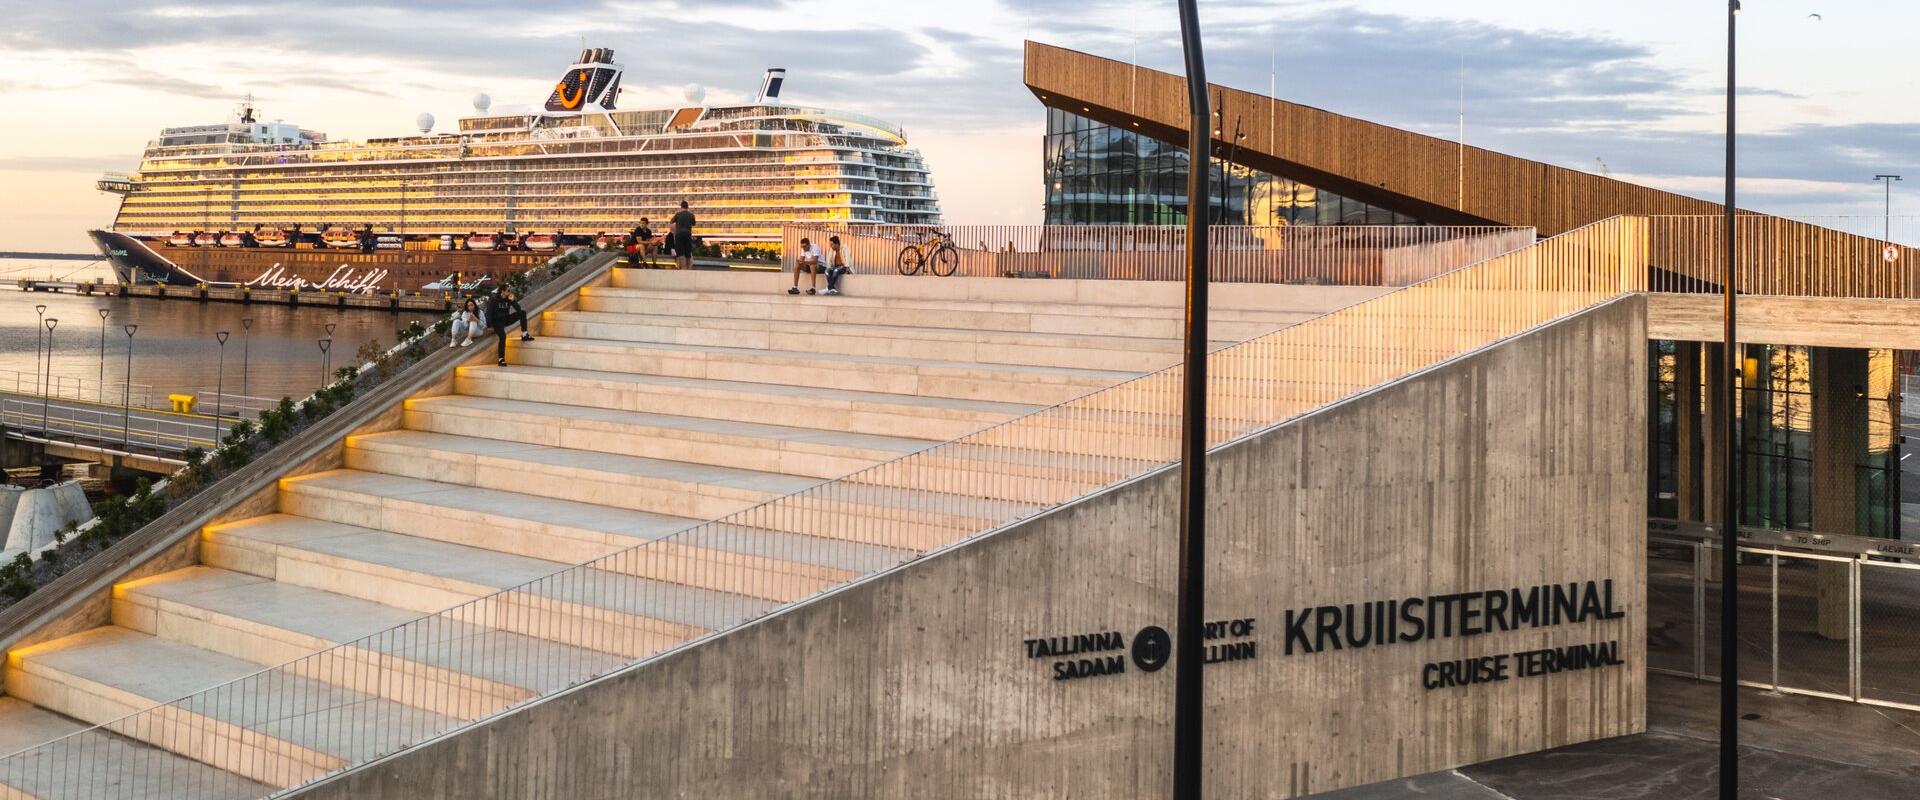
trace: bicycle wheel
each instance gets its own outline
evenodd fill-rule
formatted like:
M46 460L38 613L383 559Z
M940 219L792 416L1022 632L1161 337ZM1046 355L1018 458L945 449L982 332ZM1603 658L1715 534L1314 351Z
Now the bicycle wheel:
M945 277L953 275L958 268L958 259L956 249L950 245L940 247L934 252L932 258L932 273L938 276Z
M908 276L917 274L924 263L924 257L919 248L909 245L901 249L896 260L896 265L900 274Z

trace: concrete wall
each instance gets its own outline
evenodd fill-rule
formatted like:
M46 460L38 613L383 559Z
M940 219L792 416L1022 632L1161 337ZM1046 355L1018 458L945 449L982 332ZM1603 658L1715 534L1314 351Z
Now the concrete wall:
M1644 729L1644 301L1629 297L1218 451L1213 458L1209 619L1253 618L1257 657L1209 666L1208 797L1289 797ZM1172 668L1145 673L1126 648L1123 674L1055 681L1055 658L1033 658L1024 639L1113 631L1130 641L1146 626L1172 626L1177 473L1167 470L903 567L300 792L308 798L919 797L1163 797L1169 780ZM1625 617L1336 652L1286 653L1289 609L1609 578ZM1625 664L1432 691L1421 687L1425 665L1446 659L1615 640Z
M9 558L16 553L35 550L51 543L55 533L70 522L77 524L92 518L91 508L79 483L73 480L48 487L31 489L19 494L12 515L3 553Z

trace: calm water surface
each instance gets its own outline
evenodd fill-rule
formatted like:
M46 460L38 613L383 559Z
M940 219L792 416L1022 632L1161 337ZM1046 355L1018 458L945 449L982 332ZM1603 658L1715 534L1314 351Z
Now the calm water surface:
M242 359L245 350L245 394L276 399L284 395L299 399L319 385L322 355L316 341L327 335L323 325L333 322L332 364L336 369L351 362L354 351L371 338L389 347L397 330L416 320L430 326L437 315L360 309L342 309L109 297L19 291L15 282L21 278L113 281L105 263L0 259L0 389L13 389L16 374L30 386L36 366L36 332L44 345L44 329L37 326L36 305L46 305L45 316L59 319L53 333L52 374L86 380L89 393L102 369L102 323L98 309L107 309L104 373L116 391L128 368L128 338L122 326L136 323L131 366L134 385L151 385L163 404L167 392L214 392L220 351L214 333L225 329L233 334L226 345L225 392L242 395ZM250 341L243 337L241 319L253 317Z

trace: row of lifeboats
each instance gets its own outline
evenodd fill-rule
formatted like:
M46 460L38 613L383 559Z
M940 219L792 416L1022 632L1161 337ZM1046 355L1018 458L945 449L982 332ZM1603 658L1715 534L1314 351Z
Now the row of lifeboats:
M252 243L247 242L249 234L240 232L173 233L167 242L173 247L286 247L293 244L294 239L287 231L276 229L261 229L251 232ZM531 251L552 251L560 246L559 236L551 234L530 234L518 237L486 233L477 233L465 237L465 249L479 251L523 249ZM342 228L330 228L320 234L320 244L325 247L346 249L364 247L369 233Z

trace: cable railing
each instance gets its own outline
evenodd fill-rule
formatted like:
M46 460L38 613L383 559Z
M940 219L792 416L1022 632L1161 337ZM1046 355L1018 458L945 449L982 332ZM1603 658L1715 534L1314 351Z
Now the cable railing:
M1745 295L1920 299L1920 250L1905 243L1917 240L1920 228L1912 218L1852 217L1811 217L1798 219L1742 214L1735 223L1736 290ZM1727 253L1726 223L1723 216L1655 216L1647 218L1651 268L1650 291L1669 293L1718 293L1725 277Z
M1166 466L1176 455L1181 429L1181 367L1147 375L430 615L0 759L0 784L41 797L126 796L124 787L87 795L103 776L125 776L114 786L162 785L178 796L255 797L411 747L641 660L716 634L795 602ZM1453 271L1210 354L1208 441L1218 444L1259 431L1645 287L1644 219L1614 218Z
M1185 227L1179 226L1113 225L918 225L849 223L784 225L783 230L783 268L792 269L801 237L826 250L829 237L838 236L846 250L851 274L898 274L902 251L917 247L927 263L919 273L930 277L946 272L933 250L936 234L952 245L952 274L969 277L1001 277L1176 281L1185 276ZM1214 226L1210 235L1210 273L1216 281L1381 286L1402 286L1530 245L1536 240L1533 228L1474 226Z

